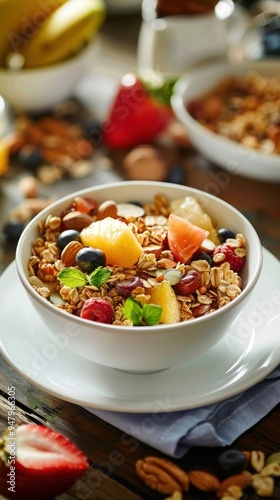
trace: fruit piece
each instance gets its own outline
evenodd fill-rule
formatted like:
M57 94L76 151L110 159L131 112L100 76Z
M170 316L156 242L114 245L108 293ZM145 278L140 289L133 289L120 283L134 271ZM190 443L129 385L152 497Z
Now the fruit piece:
M105 5L103 0L71 0L60 6L54 11L42 25L35 35L24 45L20 46L20 51L24 58L24 67L27 68L39 67L53 64L71 57L78 52L87 44L88 44L101 25L105 17Z
M41 165L43 160L40 148L31 144L25 144L21 149L19 153L18 158L21 164L30 169L33 170L40 166Z
M80 249L76 256L76 262L82 271L89 273L93 272L97 267L101 266L105 266L106 262L106 257L102 250L95 248L89 247L85 247Z
M9 150L8 145L4 140L0 139L0 176L5 174L8 170L9 164Z
M191 260L193 261L200 260L204 260L208 262L211 267L213 266L213 260L210 254L206 252L199 252L199 251L194 253Z
M98 248L103 251L106 257L106 261L107 265L113 265L125 267L133 266L137 261L143 252L143 249L135 236L127 225L120 220L107 217L107 218L94 222L87 227L83 229L80 235L82 241L85 246L91 246L95 248Z
M24 0L1 0L0 5L0 66L5 68L7 61L7 55L12 52L16 52L22 45L28 43L30 39L38 28L39 24L50 15L53 10L68 0L58 0L55 2L51 2L48 0Z
M120 148L128 148L153 141L156 137L167 125L173 117L173 113L170 104L170 99L175 81L171 81L165 82L163 86L157 89L153 89L145 84L140 78L133 74L127 74L123 76L107 117L103 126L103 137L104 143L107 147L115 149Z
M218 464L220 469L224 474L228 475L237 474L245 469L248 464L248 460L242 451L235 449L229 449L220 454L218 458Z
M85 302L81 310L80 316L81 318L101 323L112 324L113 318L113 310L111 304L107 300L103 299L95 298L94 297L85 301Z
M92 215L94 214L97 208L97 202L94 200L86 197L82 197L78 196L74 198L73 203L72 205L75 210L75 211L82 212L87 214Z
M2 227L2 232L7 242L17 242L24 228L24 224L21 222L17 220L10 220L4 224L3 229Z
M135 276L135 277L117 282L115 288L118 294L126 298L130 296L132 291L136 288L138 287L142 287L143 283L141 279L137 276Z
M201 277L200 273L194 270L189 270L174 287L176 294L186 296L191 294L195 292L199 287L201 283Z
M230 230L226 228L220 228L218 231L218 236L220 243L225 243L228 238L235 238L235 234Z
M220 242L217 232L210 217L204 210L195 198L191 196L185 196L187 197L177 199L172 201L170 205L170 209L172 213L181 217L187 220L193 224L209 232L208 238L217 245L221 243Z
M217 247L216 248L213 253L213 259L215 266L219 266L220 265L224 262L228 262L230 265L230 267L233 271L238 272L242 269L245 263L245 257L240 257L236 255L235 256L234 250L233 248L226 244L222 244Z
M180 262L186 263L199 248L204 239L208 236L208 232L193 224L183 218L171 213L168 219L168 225L167 238L169 247L175 259Z
M79 239L80 233L77 231L73 229L68 229L64 231L58 236L57 243L57 244L62 251L71 241L76 241Z
M160 320L160 323L166 324L170 324L175 323L180 321L180 308L177 299L176 295L172 287L168 281L163 281L157 284L152 287L149 291L150 298L149 303L160 306L162 308L162 312Z
M11 465L9 461L13 455L10 453L11 441L10 433L7 430L0 442L1 459L0 460L0 493L9 499L20 500L30 500L31 498L45 500L61 494L70 488L75 482L80 477L84 474L89 465L86 457L70 440L58 433L40 425L24 424L16 428L13 442L16 442L16 448L15 463ZM13 479L10 472L14 472L14 491L12 491L9 481Z

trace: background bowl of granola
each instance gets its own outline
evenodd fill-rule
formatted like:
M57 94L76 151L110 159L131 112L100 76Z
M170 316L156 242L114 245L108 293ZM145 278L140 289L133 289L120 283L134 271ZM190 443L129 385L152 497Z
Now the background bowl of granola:
M34 314L39 314L51 333L68 348L85 358L105 366L131 372L152 372L179 365L204 353L219 342L244 308L259 278L262 265L262 249L257 233L248 220L232 206L210 194L188 187L172 184L148 181L128 181L95 186L69 195L51 205L32 220L21 235L16 252L16 263L18 275L34 308ZM113 271L105 285L98 289L93 282L81 284L79 288L64 286L63 301L51 301L61 287L58 275L69 271L69 262L72 269L78 267L64 257L56 242L61 230L61 220L71 219L74 212L68 211L76 198L91 200L96 204L94 223L108 221L107 212L104 218L104 203L111 216L114 203L122 213L112 219L118 223L126 220L125 225L143 246L147 246L135 265L105 265ZM174 303L170 290L173 286L167 271L182 271L181 264L172 264L172 255L166 244L166 229L170 216L170 202L180 208L184 199L195 201L201 208L214 228L229 228L237 237L231 239L231 245L239 248L239 259L244 258L244 265L238 274L225 265L223 272L219 267L219 258L211 264L200 256L182 265L184 269L202 273L204 277L196 294L190 293L189 297L181 296L179 307L180 317L175 320L170 312ZM116 292L115 281L133 277L140 268L142 285L133 296L144 309L145 297L151 295L151 289L156 285L169 282L161 297L162 313L167 314L165 322L134 324L120 313L123 301ZM113 308L113 319L110 324L81 317L81 305L92 295L110 303ZM131 200L139 202L145 214L131 215ZM196 250L211 253L218 243L210 245L209 238ZM132 256L130 250L124 251L125 260ZM129 201L129 217L124 208ZM74 244L81 244L79 239Z
M206 65L188 72L179 79L175 87L172 102L173 108L177 117L185 126L190 140L194 147L208 159L233 174L269 181L280 181L280 67L278 61L272 60L245 62L237 64L221 63Z

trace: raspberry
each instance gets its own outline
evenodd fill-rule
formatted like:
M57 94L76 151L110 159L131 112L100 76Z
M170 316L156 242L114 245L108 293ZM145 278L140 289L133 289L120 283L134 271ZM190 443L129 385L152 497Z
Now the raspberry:
M224 244L217 246L214 251L213 254L214 265L217 266L221 265L224 262L228 262L230 265L230 267L233 271L238 272L241 270L245 263L245 257L240 257L236 255L235 256L234 249L227 244ZM225 258L224 260L215 259L216 254L222 254L226 257Z
M102 323L112 324L113 318L113 309L111 305L107 300L96 298L91 298L86 300L81 310L80 317L86 319Z

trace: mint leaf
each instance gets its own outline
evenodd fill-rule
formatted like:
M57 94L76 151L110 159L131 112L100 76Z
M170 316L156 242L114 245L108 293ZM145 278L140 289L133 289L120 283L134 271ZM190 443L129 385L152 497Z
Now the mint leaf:
M138 326L142 324L143 312L143 310L140 304L132 298L130 296L125 302L123 310L123 313L126 318L131 320L133 322L133 326Z
M105 284L111 275L112 273L110 270L105 268L101 266L99 266L91 273L89 277L89 281L90 285L100 288L103 284Z
M78 269L69 267L70 268L65 268L60 271L58 275L58 279L66 286L70 287L71 288L80 288L86 285L87 283L87 276L79 270Z
M160 321L161 316L162 312L162 308L159 306L152 304L144 304L143 309L143 315L145 322L147 326L152 326L158 324Z

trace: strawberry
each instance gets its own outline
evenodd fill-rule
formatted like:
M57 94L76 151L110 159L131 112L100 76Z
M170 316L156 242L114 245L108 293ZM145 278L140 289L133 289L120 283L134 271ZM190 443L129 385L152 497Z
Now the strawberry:
M49 499L66 491L74 484L77 479L83 475L89 465L87 458L69 439L41 425L23 424L16 428L12 437L10 432L6 431L0 440L0 493L9 499L20 500L30 500L31 498L43 500Z
M108 116L103 125L103 141L106 146L113 149L128 148L145 143L150 143L157 137L160 132L164 130L174 116L170 104L170 100L175 80L166 81L161 87L153 87L146 82L142 81L139 77L133 74L127 74L123 76L109 112Z

